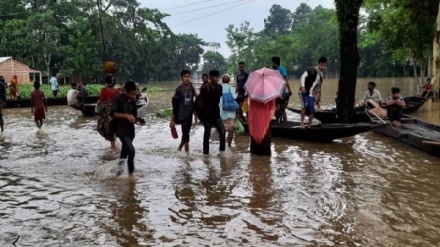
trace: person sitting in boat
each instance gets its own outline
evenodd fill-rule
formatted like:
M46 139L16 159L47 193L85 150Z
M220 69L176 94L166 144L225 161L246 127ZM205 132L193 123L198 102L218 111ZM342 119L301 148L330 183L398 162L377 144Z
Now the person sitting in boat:
M376 83L372 81L368 83L368 85L367 90L364 95L362 101L360 105L364 107L368 107L369 106L368 103L369 100L373 101L379 105L379 107L381 103L383 100L380 91L376 89Z
M77 89L77 84L75 83L71 83L71 89L68 91L67 96L67 105L71 107L78 110L82 110L82 105L80 105L80 101L79 99L80 94L78 90Z
M434 87L432 83L431 85L431 78L427 78L427 82L422 87L422 92L421 97L423 97L428 98L433 96L434 94Z
M387 108L387 112L389 120L392 124L392 125L396 127L400 127L400 123L403 113L403 108L406 104L404 100L400 94L400 89L396 87L393 87L391 91L392 91L392 95L386 102Z

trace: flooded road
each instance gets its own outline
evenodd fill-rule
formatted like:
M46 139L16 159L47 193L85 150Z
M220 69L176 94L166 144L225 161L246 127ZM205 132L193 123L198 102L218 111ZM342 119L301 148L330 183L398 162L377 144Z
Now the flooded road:
M171 138L167 120L156 118L154 113L170 106L170 92L151 95L146 127L138 127L134 144L136 148L135 167L138 180L134 183L124 179L96 180L92 174L101 165L114 162L120 154L110 151L109 146L95 130L97 119L81 117L79 113L66 107L50 107L44 131L37 133L29 109L5 109L6 130L0 136L0 246L9 246L19 236L16 246L440 246L440 208L440 164L439 159L374 133L367 133L328 144L318 144L273 138L273 157L250 156L249 139L246 135L235 137L231 157L217 157L218 141L214 138L211 157L202 157L203 126L195 126L191 133L191 157L175 153L179 142ZM440 102L430 102L415 115L440 125ZM327 106L331 107L333 91L325 96Z

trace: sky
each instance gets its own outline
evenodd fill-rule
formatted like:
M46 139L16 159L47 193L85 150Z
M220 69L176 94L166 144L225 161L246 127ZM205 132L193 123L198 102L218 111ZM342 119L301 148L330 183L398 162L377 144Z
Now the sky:
M191 33L196 34L206 42L213 42L220 43L221 47L218 51L228 58L231 53L225 42L227 39L225 29L230 23L237 27L245 21L250 21L250 26L256 32L261 31L264 27L264 19L268 17L270 9L274 4L278 4L285 8L289 9L293 12L303 1L313 8L319 5L328 8L334 8L334 0L138 0L142 7L155 8L159 9L162 13L172 14L164 20L175 34L186 33Z

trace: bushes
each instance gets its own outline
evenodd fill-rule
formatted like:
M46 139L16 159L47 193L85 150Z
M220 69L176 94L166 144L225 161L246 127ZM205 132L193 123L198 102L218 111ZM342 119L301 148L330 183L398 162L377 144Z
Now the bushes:
M33 85L20 85L19 83L19 87L18 90L20 95L23 99L30 98L31 92L34 90ZM105 86L101 84L88 84L87 87L88 92L89 96L98 96L100 92L100 90ZM68 85L60 85L57 97L66 97L68 92L72 86ZM50 85L41 85L40 91L41 89L47 97L53 97L52 94L52 90ZM166 91L166 89L161 87L153 86L149 87L148 88L148 92L152 93ZM9 99L9 90L8 88L7 95Z

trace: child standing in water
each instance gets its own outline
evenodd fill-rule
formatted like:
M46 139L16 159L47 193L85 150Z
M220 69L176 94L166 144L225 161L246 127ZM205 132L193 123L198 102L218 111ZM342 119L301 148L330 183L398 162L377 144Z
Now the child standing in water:
M132 142L135 136L135 124L137 120L136 91L136 84L132 81L127 81L124 86L124 93L117 95L114 99L112 104L111 109L110 115L113 119L110 124L110 128L114 131L119 138L122 144L121 154L120 155L119 170L117 176L122 175L123 170L123 166L125 163L125 159L129 158L128 159L128 171L130 176L132 176L134 171L134 163L135 149Z
M41 128L43 124L43 119L45 119L45 112L47 112L47 103L46 98L44 94L40 89L40 83L38 80L34 82L34 90L31 94L31 111L34 115L34 120L36 123L38 128L41 129Z

